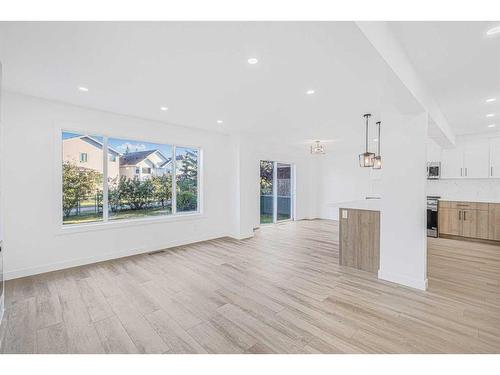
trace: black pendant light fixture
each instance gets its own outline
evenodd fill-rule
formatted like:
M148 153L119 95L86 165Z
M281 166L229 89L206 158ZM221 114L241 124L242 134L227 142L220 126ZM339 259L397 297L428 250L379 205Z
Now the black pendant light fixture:
M377 156L374 157L373 162L373 169L381 169L382 167L382 160L380 152L381 137L380 132L381 122L379 121L376 123L378 127L378 136L377 140L378 146L378 152Z
M366 146L365 153L359 155L359 159L360 167L373 167L375 154L368 151L368 123L369 119L371 116L371 114L364 114L363 116L366 120Z

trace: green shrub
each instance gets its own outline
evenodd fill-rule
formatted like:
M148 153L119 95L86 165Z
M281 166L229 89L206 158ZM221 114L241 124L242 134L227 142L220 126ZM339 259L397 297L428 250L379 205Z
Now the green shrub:
M177 192L177 210L181 212L182 211L195 211L197 208L197 196L195 193L188 191Z

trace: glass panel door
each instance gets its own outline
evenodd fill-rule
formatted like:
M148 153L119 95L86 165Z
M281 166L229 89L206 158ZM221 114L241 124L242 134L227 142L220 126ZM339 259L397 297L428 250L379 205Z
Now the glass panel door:
M273 195L274 187L274 162L270 161L261 161L260 164L260 223L263 224L274 223L274 193Z
M277 183L277 200L276 198L277 206L277 212L276 219L277 221L288 220L292 218L292 168L290 164L276 163L277 173L276 171Z
M260 224L266 224L293 219L294 184L293 175L293 166L289 164L272 161L260 161Z

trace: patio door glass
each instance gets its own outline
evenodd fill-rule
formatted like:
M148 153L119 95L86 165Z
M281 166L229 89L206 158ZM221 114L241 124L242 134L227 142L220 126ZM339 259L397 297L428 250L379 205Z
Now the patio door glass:
M274 223L274 197L273 193L274 189L274 163L271 161L261 161L260 164L260 224Z
M277 212L276 219L278 221L287 220L291 219L292 203L292 192L291 165L289 164L276 163L277 173L276 171L277 181L277 185L276 194L277 192L276 203Z
M260 224L275 223L279 221L289 220L293 219L293 168L291 164L282 163L271 161L260 161Z

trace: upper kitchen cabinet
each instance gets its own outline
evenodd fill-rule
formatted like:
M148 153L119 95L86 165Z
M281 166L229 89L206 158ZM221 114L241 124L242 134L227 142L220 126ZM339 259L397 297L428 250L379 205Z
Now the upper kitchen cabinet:
M463 152L463 148L459 146L452 149L443 149L441 156L441 178L461 178L463 175L463 158L464 160Z
M500 137L496 137L498 138L491 138L490 141L490 165L489 176L495 178L500 178Z
M441 155L441 177L446 178L461 179L459 178L470 179L474 179L489 178L493 177L500 178L500 138L488 139L483 139L469 140L458 145L452 149L443 149Z
M482 139L480 140L475 140L466 142L463 148L464 152L463 163L464 161L463 172L463 177L468 178L489 178L489 161L490 157L489 152L489 139Z

